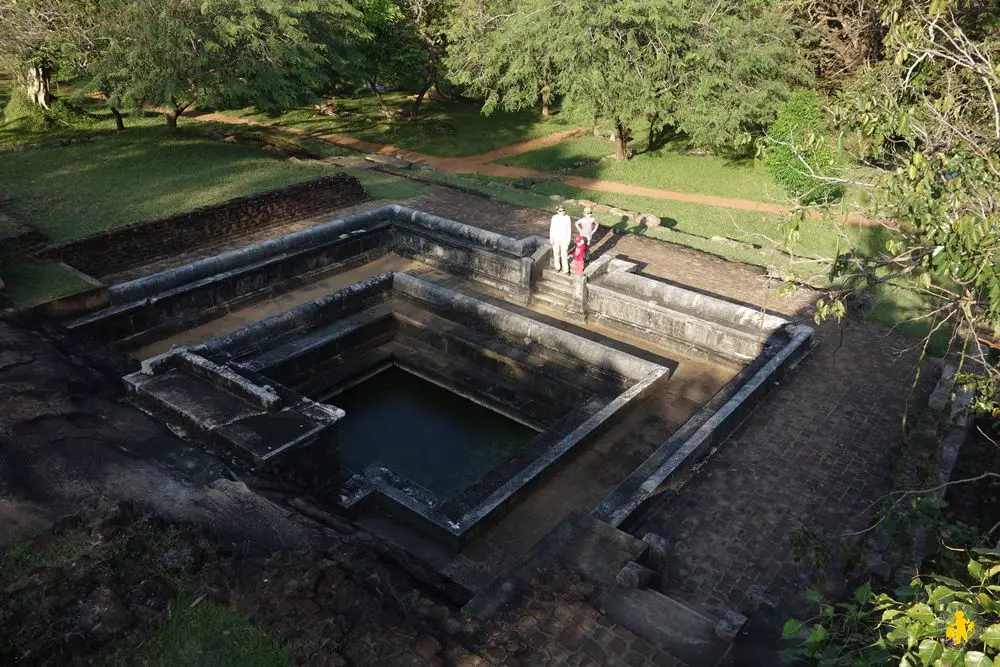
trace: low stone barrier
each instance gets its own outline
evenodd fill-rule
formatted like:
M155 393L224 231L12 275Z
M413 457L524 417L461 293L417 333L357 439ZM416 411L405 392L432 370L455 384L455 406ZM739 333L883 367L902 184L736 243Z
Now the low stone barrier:
M87 238L48 248L43 255L61 260L90 275L97 277L108 276L138 267L156 258L177 254L211 241L273 226L366 200L368 194L358 179L343 173L316 178L271 191L237 198L170 217L137 223L103 232Z

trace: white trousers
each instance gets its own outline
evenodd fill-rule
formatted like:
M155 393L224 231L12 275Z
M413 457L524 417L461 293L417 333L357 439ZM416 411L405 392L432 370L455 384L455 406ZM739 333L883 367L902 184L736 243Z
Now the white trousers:
M569 271L568 251L569 247L570 239L549 239L552 245L553 255L553 268L558 271Z

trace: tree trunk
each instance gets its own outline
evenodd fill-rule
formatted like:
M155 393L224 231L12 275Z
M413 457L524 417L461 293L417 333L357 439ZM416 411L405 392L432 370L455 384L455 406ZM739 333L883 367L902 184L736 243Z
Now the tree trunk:
M541 112L542 118L548 118L550 114L551 91L550 86L546 85L541 90L541 99L542 105Z
M51 78L50 71L43 65L37 65L30 68L29 73L29 80L27 86L27 96L31 103L49 110L52 97L50 88Z
M114 118L116 126L116 130L120 132L126 130L122 115L119 110L115 107L111 105L110 110Z
M373 80L368 83L375 94L381 110L381 112L387 120L392 118L392 114L386 106L383 96L379 91L377 82Z
M183 114L184 110L190 106L190 102L186 102L179 104L175 104L173 109L169 109L165 114L165 121L168 128L176 129L179 117Z
M647 152L651 152L654 149L659 133L657 129L657 125L659 121L659 115L653 115L650 119L650 124L648 138Z
M453 95L445 93L441 90L440 81L436 76L435 78L434 89L441 100L446 100L451 101L455 99Z
M417 119L419 115L419 109L425 95L434 83L434 78L429 78L419 92L411 108L410 117L412 119Z
M626 161L628 157L626 150L626 135L627 129L621 122L616 120L615 123L615 130L614 134L616 159L620 161Z

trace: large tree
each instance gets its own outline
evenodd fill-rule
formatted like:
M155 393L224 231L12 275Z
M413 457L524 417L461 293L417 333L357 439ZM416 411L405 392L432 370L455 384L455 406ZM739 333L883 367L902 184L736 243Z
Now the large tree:
M388 118L393 114L387 107L381 93L382 86L395 87L424 83L424 65L427 57L423 41L412 28L410 10L406 0L357 0L356 5L361 12L368 35L359 48L359 56L355 61L354 76L375 93L384 115Z
M93 54L85 70L95 86L107 93L113 107L151 105L164 108L167 125L176 126L177 118L196 101L215 106L253 105L265 109L283 109L308 101L329 73L325 69L335 52L332 44L349 41L360 32L359 13L343 0L301 0L277 3L264 0L176 0L167 4L151 0L98 0L96 11L103 12L102 48Z
M447 28L451 6L451 0L403 0L402 5L407 21L406 26L418 39L422 51L423 71L423 81L412 106L410 116L416 119L419 115L420 107L428 91L433 87L440 93L440 80L447 50Z
M815 46L808 31L798 24L790 13L757 3L737 3L728 8L714 6L698 19L696 44L684 62L684 67L677 77L680 83L672 116L676 129L682 130L695 146L729 150L747 147L775 121L783 104L795 91L812 85L814 64L809 58Z
M52 101L51 84L56 73L75 58L78 47L88 39L81 20L85 3L78 0L0 0L0 67L13 75L20 84L25 97L32 103L47 109Z
M548 118L553 97L556 91L557 72L555 66L555 53L562 40L561 48L570 48L564 35L555 35L541 28L550 8L551 3L509 0L486 2L479 0L460 0L453 11L448 33L449 47L447 62L455 83L466 86L470 94L484 98L483 113L489 114L498 109L513 111L534 107L541 102L541 116Z

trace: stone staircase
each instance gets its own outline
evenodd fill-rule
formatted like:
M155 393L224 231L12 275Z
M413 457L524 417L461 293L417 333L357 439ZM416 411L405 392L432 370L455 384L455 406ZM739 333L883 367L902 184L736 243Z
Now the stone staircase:
M485 619L497 612L535 577L555 562L595 586L594 615L603 619L599 625L627 631L624 636L637 636L645 642L646 663L640 655L631 655L635 661L627 664L662 664L674 667L732 667L731 645L748 619L733 609L717 619L710 618L660 590L669 566L671 545L663 538L649 533L640 539L594 518L590 513L575 510L530 549L518 565L482 588L462 609L474 618ZM600 643L607 631L581 620L579 629L585 644ZM615 653L615 648L608 646L607 655ZM594 664L570 662L563 664Z
M545 269L540 280L536 281L532 295L533 304L557 310L566 309L570 302L573 290L573 280L571 276L563 274L551 269Z

